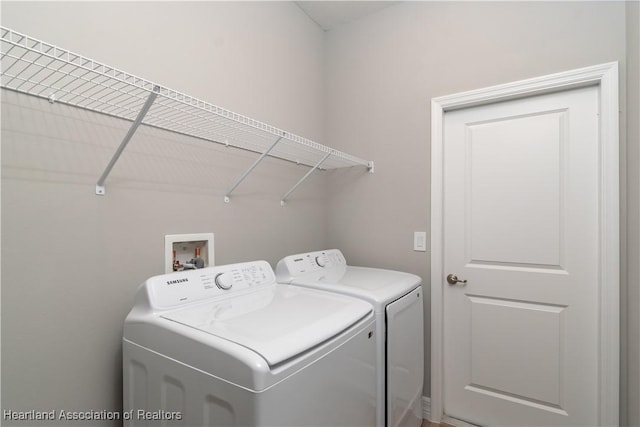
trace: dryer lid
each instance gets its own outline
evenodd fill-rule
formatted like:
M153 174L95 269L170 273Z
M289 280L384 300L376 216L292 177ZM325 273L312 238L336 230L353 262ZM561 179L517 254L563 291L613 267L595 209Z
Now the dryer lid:
M341 333L372 312L372 306L364 301L346 296L308 289L276 284L271 287L219 301L170 312L163 313L161 317L233 342L248 348L259 354L272 366L298 355ZM206 340L205 334L201 340Z
M409 273L375 268L347 266L338 266L298 276L291 279L292 284L304 286L353 296L366 299L377 307L386 304L403 296L422 284L420 277Z

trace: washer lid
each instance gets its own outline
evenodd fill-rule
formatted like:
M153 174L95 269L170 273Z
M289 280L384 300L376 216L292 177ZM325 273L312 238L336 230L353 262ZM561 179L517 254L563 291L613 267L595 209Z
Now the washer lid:
M272 366L295 356L339 334L372 312L372 306L364 301L351 297L303 288L276 284L271 287L208 304L203 304L177 311L162 313L162 317L236 343L257 352Z

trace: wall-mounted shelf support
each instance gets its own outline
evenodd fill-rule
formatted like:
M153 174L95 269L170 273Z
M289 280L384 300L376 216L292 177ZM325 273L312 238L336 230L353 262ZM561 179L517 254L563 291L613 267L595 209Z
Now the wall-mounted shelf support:
M229 203L231 194L238 186L255 168L275 147L278 143L282 140L283 136L280 136L268 149L264 151L256 161L244 172L242 176L239 177L233 185L226 193L224 199L225 203Z
M142 122L142 121L160 92L160 87L156 85L148 97L133 123L119 146L96 184L96 195L105 195L105 182L112 169L129 142Z
M331 155L331 153L327 153L324 157L297 182L288 192L283 195L280 202L281 206L284 206L289 195L316 170L320 167L323 162Z

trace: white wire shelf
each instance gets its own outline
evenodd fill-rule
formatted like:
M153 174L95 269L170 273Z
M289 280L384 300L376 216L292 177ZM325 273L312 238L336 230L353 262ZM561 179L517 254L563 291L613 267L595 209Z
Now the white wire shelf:
M100 178L96 190L97 194L104 194L104 182L139 124L147 125L225 145L260 153L260 157L226 194L225 201L229 200L230 194L237 186L266 155L308 166L313 170L361 166L373 171L373 162L356 157L264 123L168 88L4 27L0 27L0 51L1 87L22 93L46 99L53 103L58 102L132 121L133 125ZM308 172L283 198L283 202L289 195L309 174Z

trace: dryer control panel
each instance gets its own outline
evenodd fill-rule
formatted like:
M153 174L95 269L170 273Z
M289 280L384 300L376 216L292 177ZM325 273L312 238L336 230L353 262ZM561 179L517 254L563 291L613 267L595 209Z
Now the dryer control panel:
M346 261L341 251L336 249L305 253L288 256L278 262L276 269L279 276L282 274L292 278L300 275L322 270L326 268L331 268L341 266L346 266Z
M173 308L196 301L213 298L223 298L231 294L235 294L275 284L275 275L270 265L265 261L254 261L250 262L171 273L150 278L144 284L141 291L146 292L151 306L157 309L164 309Z

